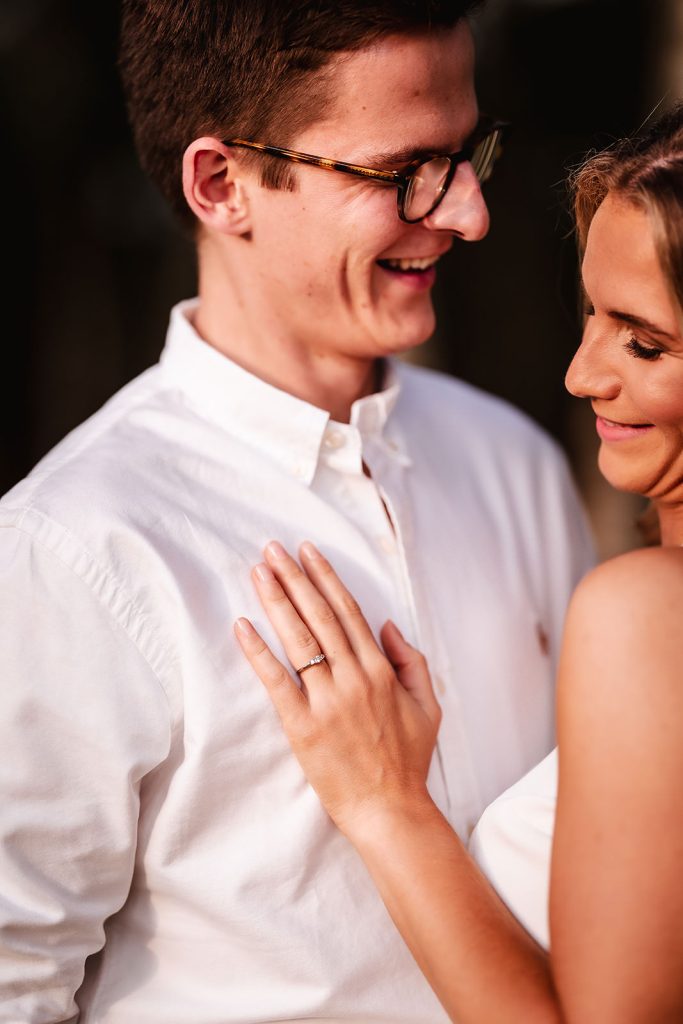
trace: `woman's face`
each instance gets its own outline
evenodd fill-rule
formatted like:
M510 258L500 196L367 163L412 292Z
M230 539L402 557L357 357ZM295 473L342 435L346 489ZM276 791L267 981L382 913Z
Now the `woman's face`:
M566 387L575 395L589 398L596 416L596 428L601 440L599 466L606 479L618 489L640 493L664 505L683 505L683 334L678 313L657 258L651 224L647 213L610 193L597 210L590 227L582 269L587 315L582 342L567 372Z

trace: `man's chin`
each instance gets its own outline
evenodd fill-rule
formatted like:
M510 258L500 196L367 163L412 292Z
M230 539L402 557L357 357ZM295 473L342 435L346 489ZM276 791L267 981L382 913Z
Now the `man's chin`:
M398 355L418 348L429 340L434 334L436 327L436 318L432 309L428 315L412 318L408 316L396 323L390 336L388 331L385 341L387 354L394 354Z

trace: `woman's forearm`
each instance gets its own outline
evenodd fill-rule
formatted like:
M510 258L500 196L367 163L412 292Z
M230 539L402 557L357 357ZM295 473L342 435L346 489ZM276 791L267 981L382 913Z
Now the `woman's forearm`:
M427 796L408 807L382 809L354 827L349 836L366 865L391 916L420 967L451 1018L461 1024L559 1024L563 1019L553 984L548 957L511 914L482 875L453 830Z

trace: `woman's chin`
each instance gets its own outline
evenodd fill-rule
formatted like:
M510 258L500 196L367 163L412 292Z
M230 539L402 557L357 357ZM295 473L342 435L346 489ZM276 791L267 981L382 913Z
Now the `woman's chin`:
M644 474L638 471L632 466L624 465L621 459L614 457L602 447L598 459L598 467L605 480L615 489L619 491L646 496L651 486L651 480Z

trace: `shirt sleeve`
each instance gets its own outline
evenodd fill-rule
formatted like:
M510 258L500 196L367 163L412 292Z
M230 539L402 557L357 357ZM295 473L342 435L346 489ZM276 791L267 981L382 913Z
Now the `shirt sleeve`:
M85 959L105 943L104 921L125 903L134 866L141 779L168 755L172 720L163 688L138 648L82 579L57 557L19 530L4 528L0 530L0 752L0 1021L4 1024L48 1024L74 1019L78 1012L74 997L83 979Z

